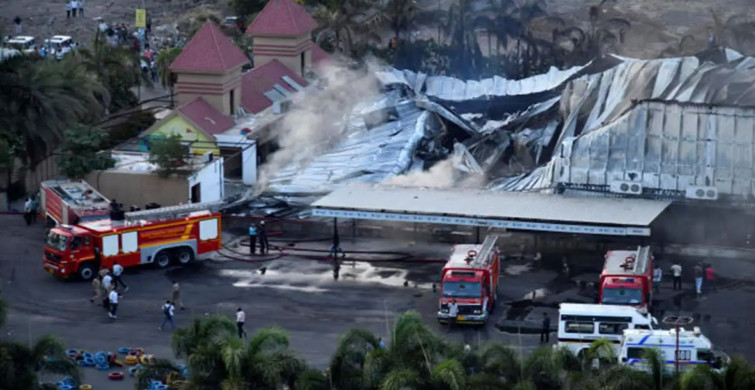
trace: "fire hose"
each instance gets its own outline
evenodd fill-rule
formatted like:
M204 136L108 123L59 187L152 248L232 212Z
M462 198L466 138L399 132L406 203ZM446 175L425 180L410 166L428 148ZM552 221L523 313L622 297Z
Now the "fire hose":
M288 248L284 246L276 245L270 245L271 248L280 252L271 256L262 258L251 258L251 255L235 250L223 245L222 249L232 253L231 255L217 251L221 256L235 261L257 263L273 261L281 258L287 255L291 255L301 258L318 261L329 261L330 257L326 255L314 255L317 254L328 254L332 251L324 249L293 247ZM353 254L383 256L393 256L388 258L361 258L363 257L356 258L345 256L340 259L343 261L351 261L373 263L446 263L448 260L440 259L422 259L416 258L411 254L406 252L384 251L360 251L356 250L348 253ZM289 243L323 241L330 240L326 239L292 240ZM287 253L287 251L314 253L310 255L297 253L293 254ZM235 255L245 256L243 258Z

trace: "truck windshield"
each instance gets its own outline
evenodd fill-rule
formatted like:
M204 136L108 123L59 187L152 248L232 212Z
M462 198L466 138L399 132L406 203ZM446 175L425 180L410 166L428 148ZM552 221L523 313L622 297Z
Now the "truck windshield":
M605 288L603 291L601 303L606 304L632 305L641 304L643 301L643 294L640 289L624 288Z
M59 251L65 251L67 244L67 237L56 233L54 231L50 231L48 234L45 242L46 246Z
M477 298L481 297L481 284L478 282L447 281L443 283L443 297L460 297Z

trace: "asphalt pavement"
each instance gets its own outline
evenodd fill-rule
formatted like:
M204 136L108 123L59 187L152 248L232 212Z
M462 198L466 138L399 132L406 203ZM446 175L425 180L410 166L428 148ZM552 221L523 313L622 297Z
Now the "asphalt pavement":
M10 317L2 336L26 343L45 334L56 334L64 340L69 348L114 351L121 347L139 347L159 357L172 358L171 330L158 331L162 316L161 306L170 296L172 279L180 282L186 310L176 312L177 326L185 326L194 318L210 314L233 315L237 307L243 307L247 314L248 333L265 326L279 326L289 333L293 349L312 366L323 369L327 366L340 334L353 327L362 327L390 341L390 326L397 315L408 310L417 310L431 327L444 336L476 346L490 340L507 344L525 355L540 345L537 334L509 334L495 329L496 318L483 327L459 329L451 332L436 323L437 296L431 285L438 282L442 264L376 264L344 262L338 282L333 280L330 264L287 255L269 263L209 260L199 261L188 267L175 267L164 270L141 268L127 270L124 280L130 287L119 303L118 320L110 320L105 311L89 302L92 287L87 283L59 280L44 272L41 264L43 233L41 224L27 228L20 216L0 215L0 271L3 298L10 304ZM715 260L719 281L719 292L705 293L701 299L693 298L691 274L683 292L671 291L669 279L663 283L657 304L659 316L675 313L689 314L718 347L731 354L743 354L751 361L755 361L755 343L746 331L752 328L754 314L747 307L755 295L755 286L750 278L755 267L749 260ZM559 301L590 301L590 294L580 290L576 281L596 276L601 266L601 258L576 260L570 276L560 275L557 266L534 270L526 260L507 261L502 266L501 292L504 302L521 302L535 293L536 301L514 306L500 305L495 316L513 320L538 320L544 311L555 315ZM433 250L440 256L450 250L448 244L419 244L382 240L361 240L353 244L345 240L344 249L372 250L390 247L400 251L421 251L426 258ZM134 388L130 380L117 383L107 381L106 373L84 368L85 383L113 390ZM692 260L682 259L686 277L692 270ZM323 249L328 243L306 243L307 247ZM666 269L672 259L660 259ZM263 265L267 268L264 276L258 271Z

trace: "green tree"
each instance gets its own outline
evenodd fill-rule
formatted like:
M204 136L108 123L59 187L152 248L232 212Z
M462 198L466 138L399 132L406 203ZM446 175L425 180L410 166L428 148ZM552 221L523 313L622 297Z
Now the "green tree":
M104 138L102 130L84 125L77 125L64 132L65 137L61 150L60 167L63 174L67 177L73 179L81 179L93 170L102 170L111 168L115 165L115 161L112 157L109 152L100 152Z
M189 151L188 147L183 144L180 135L176 134L171 134L170 136L162 138L155 137L150 139L150 151L149 162L158 165L158 174L162 177L166 177L179 171L185 164Z
M111 113L135 106L139 102L137 97L131 90L139 84L147 86L151 85L150 77L141 71L139 54L127 45L112 46L98 29L91 43L91 48L79 48L76 52L76 60L108 90L110 97L110 103L108 108Z
M180 47L172 47L161 50L158 54L155 61L159 76L162 86L170 89L172 94L173 88L177 80L176 75L170 70L170 66L173 62L181 53L183 49Z
M18 157L33 167L59 147L63 139L63 131L78 123L92 123L103 116L110 96L105 89L69 56L60 61L44 61L32 56L19 56L0 62L0 108L0 137L9 142Z
M63 344L56 336L48 335L42 337L29 347L15 342L0 341L0 389L7 390L20 390L37 389L40 385L39 380L41 376L48 373L69 376L77 386L80 382L80 373L75 363L65 357L65 349ZM0 298L0 328L4 324L7 317L7 304Z
M355 46L354 38L357 33L369 34L363 21L367 16L371 9L363 0L327 0L327 6L317 8L314 13L314 17L320 26L315 35L316 42L320 44L326 41L330 41L335 49L350 54Z
M378 9L381 19L390 27L393 32L395 41L398 43L400 42L400 34L405 31L406 31L412 26L417 9L417 4L416 0L380 0Z

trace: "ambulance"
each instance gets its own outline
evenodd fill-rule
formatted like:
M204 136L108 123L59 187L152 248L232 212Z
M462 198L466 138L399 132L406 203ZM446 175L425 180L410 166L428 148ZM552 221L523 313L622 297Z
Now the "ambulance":
M609 340L614 344L617 355L622 340L623 332L627 329L633 330L638 329L650 330L658 326L658 321L644 309L627 306L571 303L562 303L559 308L558 329L558 341L557 346L568 350L578 356L596 340Z
M691 370L696 365L709 365L716 369L721 369L728 363L729 357L724 353L715 349L711 341L701 333L700 328L694 327L692 332L679 327L678 342L678 356L676 356L677 346L677 334L675 329L661 330L628 329L624 331L618 355L619 363L634 369L650 371L644 352L648 349L656 349L660 352L665 368L668 372L674 372L678 358L679 371Z

